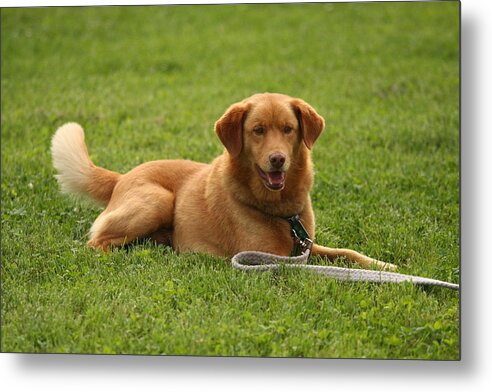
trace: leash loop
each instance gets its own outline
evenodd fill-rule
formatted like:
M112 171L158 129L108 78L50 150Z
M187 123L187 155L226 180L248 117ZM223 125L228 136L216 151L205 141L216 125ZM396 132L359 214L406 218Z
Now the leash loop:
M283 256L279 256L263 252L251 251L241 252L233 256L231 261L234 268L244 271L262 271L275 270L283 267L302 269L308 270L341 281L385 283L397 283L410 282L416 285L438 286L455 290L459 290L459 285L451 283L428 278L384 271L346 268L331 266L310 265L306 264L310 254L310 249L306 249L300 256L289 257Z

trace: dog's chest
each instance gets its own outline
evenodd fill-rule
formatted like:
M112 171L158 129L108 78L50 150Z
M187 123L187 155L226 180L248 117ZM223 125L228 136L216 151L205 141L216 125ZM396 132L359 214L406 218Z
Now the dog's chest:
M290 226L286 219L267 217L257 214L246 213L240 209L226 209L209 210L206 214L187 215L185 219L178 219L175 226L173 242L178 251L186 251L202 252L222 256L230 257L241 251L260 251L282 255L289 255L293 247L293 240L290 233Z

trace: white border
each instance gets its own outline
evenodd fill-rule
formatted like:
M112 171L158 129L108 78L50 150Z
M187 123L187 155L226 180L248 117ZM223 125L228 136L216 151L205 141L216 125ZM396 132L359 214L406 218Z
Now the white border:
M122 391L173 390L220 391L240 390L299 391L325 390L398 391L484 391L492 385L491 366L491 285L488 281L492 274L490 253L491 229L492 127L490 112L492 107L491 82L492 64L490 46L492 40L491 1L462 0L462 71L462 267L463 311L462 362L454 362L335 360L318 360L223 358L90 356L0 354L0 385L5 390L70 391L115 390ZM0 6L28 6L156 4L174 4L225 3L219 0L207 2L193 1L92 1L0 0ZM257 3L260 1L243 1L242 3Z

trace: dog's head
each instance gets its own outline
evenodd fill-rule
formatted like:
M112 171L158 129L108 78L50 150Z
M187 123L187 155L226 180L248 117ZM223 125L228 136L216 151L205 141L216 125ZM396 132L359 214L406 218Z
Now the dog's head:
M215 127L216 132L231 158L239 161L250 168L269 191L279 191L284 188L289 176L289 170L302 164L301 158L306 156L299 153L305 150L310 150L324 128L324 120L312 107L302 100L279 94L265 93L254 95L229 107L222 117L216 122Z

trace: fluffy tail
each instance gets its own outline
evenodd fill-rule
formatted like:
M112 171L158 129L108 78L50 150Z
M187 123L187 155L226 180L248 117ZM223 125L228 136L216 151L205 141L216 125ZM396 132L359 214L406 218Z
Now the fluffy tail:
M55 176L59 182L62 192L71 193L80 196L88 196L104 204L108 204L114 188L118 180L121 175L111 171L94 165L90 159L88 153L84 140L84 132L81 126L75 123L67 123L58 129L52 139L51 151L54 166L59 174Z

